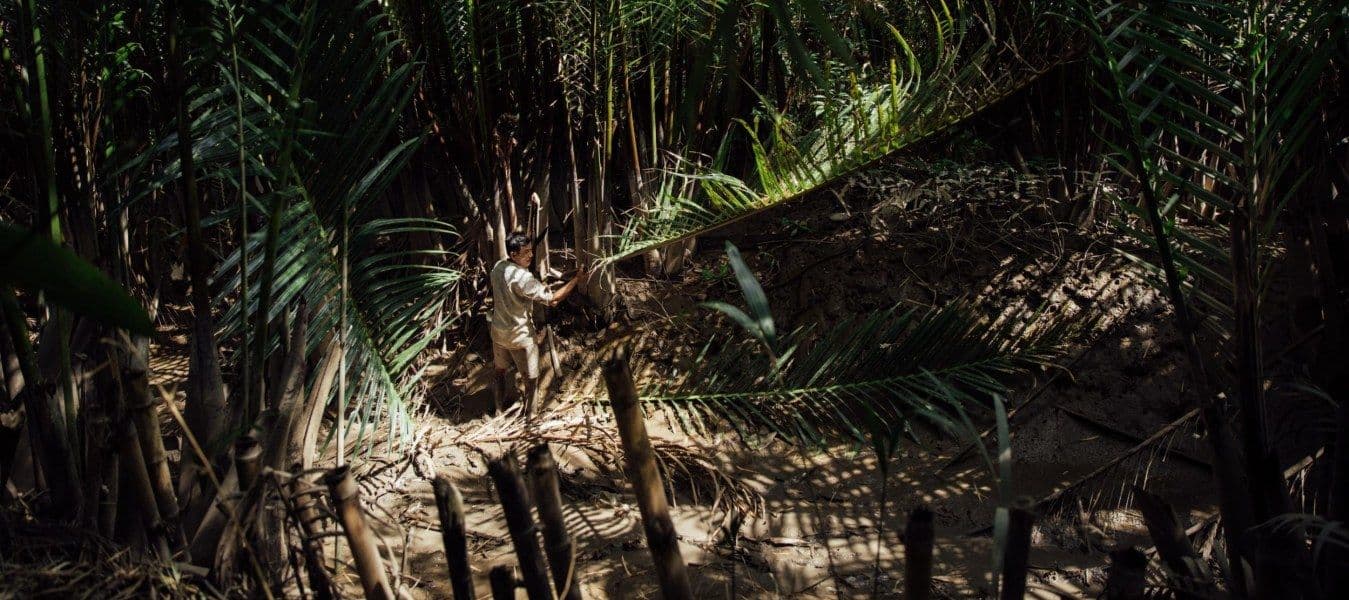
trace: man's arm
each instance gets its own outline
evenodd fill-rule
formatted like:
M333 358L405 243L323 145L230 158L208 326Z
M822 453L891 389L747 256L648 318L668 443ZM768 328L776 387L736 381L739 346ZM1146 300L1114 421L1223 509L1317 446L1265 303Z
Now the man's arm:
M552 307L559 304L574 291L577 286L582 283L588 278L588 274L584 268L578 271L577 275L553 293L551 301L544 302L547 306Z

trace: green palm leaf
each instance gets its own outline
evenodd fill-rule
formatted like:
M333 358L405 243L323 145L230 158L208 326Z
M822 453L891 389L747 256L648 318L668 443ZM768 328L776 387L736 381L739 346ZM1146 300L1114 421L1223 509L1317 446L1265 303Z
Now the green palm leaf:
M343 402L362 427L385 420L395 439L408 432L416 358L450 320L439 318L458 280L458 272L438 265L453 259L445 252L405 247L410 232L448 240L457 234L446 224L433 220L384 218L383 197L394 177L404 168L421 143L420 135L398 140L398 129L415 89L418 65L393 59L403 40L396 36L379 3L369 0L353 3L244 3L233 7L222 0L214 4L208 28L222 36L234 29L240 68L234 69L227 55L202 57L198 68L217 76L197 90L192 102L193 152L204 178L247 198L248 214L228 209L208 218L209 225L249 218L278 208L275 235L253 228L245 246L225 258L215 278L217 302L225 309L221 339L255 339L258 312L267 310L266 322L278 322L304 301L313 314L307 345L313 351L346 319L346 358L352 375ZM170 184L178 173L174 138L166 139L126 168L133 169L160 159L167 165L145 189ZM249 290L270 289L270 298L254 292L239 303L245 265ZM342 302L342 252L350 266L346 303ZM239 190L239 156L247 160L248 189ZM273 327L265 346L269 354L281 345ZM268 244L275 244L274 263L267 267Z
M717 161L686 161L663 176L696 185L661 185L652 206L632 217L617 241L616 248L606 260L612 262L702 234L811 193L886 156L924 140L969 117L1034 80L1046 67L1007 58L998 41L968 42L964 31L972 25L972 14L962 11L935 13L927 35L933 38L934 55L924 61L911 50L904 36L892 29L896 44L904 52L879 72L837 92L822 87L823 98L804 128L765 101L763 122L742 123L754 160L749 177L740 178L716 168ZM788 46L796 55L806 52L789 38ZM805 55L796 57L799 64L810 65ZM769 136L760 133L766 124Z
M1146 187L1143 199L1117 194L1113 198L1126 212L1119 229L1158 251L1156 257L1127 252L1184 311L1192 310L1194 323L1221 340L1231 336L1234 291L1229 218L1214 218L1238 210L1249 216L1257 264L1257 289L1275 254L1270 246L1275 225L1288 198L1296 193L1303 179L1289 170L1314 125L1315 107L1321 103L1318 84L1336 50L1331 33L1343 0L1299 0L1290 2L1166 2L1162 3L1080 2L1078 21L1096 42L1095 64L1104 77L1093 80L1109 103L1101 108L1112 129L1106 140L1112 167ZM1160 225L1140 227L1137 223L1154 217Z
M0 287L17 289L30 293L40 293L53 304L139 335L154 335L154 327L144 308L108 277L73 252L32 231L0 222Z
M646 379L639 391L642 400L669 411L686 429L701 430L713 423L728 423L740 432L765 427L783 437L805 443L819 443L842 436L864 443L878 427L895 432L912 419L924 420L952 431L961 429L963 411L980 406L971 399L1006 393L1008 382L1035 366L1050 364L1061 353L1068 324L1044 321L1032 326L988 326L957 303L944 308L923 311L894 308L848 320L819 335L811 329L798 330L785 337L783 344L796 349L777 370L771 362L753 358L763 349L759 341L727 336L709 341L697 357L685 364L686 371Z

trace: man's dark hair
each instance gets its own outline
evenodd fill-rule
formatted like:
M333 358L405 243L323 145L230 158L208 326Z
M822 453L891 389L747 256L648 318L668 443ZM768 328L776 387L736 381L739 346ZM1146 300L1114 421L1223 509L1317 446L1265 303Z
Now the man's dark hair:
M525 235L517 233L508 236L505 243L508 255L514 255L524 248L530 245L530 239Z

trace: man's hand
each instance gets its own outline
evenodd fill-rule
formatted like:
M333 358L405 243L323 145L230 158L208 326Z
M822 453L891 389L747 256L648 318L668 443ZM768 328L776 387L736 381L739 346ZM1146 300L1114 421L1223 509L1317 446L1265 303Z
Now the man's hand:
M552 302L548 304L551 307L559 304L579 286L585 285L589 278L589 274L583 265L574 277L554 293Z

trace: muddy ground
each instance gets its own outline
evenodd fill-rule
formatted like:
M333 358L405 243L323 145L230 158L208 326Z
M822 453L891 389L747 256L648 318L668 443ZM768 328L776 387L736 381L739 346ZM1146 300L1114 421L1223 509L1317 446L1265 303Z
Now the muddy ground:
M857 313L895 306L938 306L963 298L993 320L1027 318L1034 309L1097 318L1057 368L1020 382L1009 401L1013 414L1013 494L1042 501L1031 561L1034 593L1046 597L1095 595L1103 582L1106 551L1124 543L1148 544L1134 512L1124 507L1131 485L1143 485L1172 499L1189 520L1200 523L1213 510L1203 452L1194 446L1194 424L1186 420L1155 444L1138 443L1187 413L1186 393L1175 374L1183 350L1170 332L1163 300L1132 272L1098 219L1083 226L1084 204L1050 201L1044 172L1023 173L1007 166L900 163L874 170L838 190L773 211L700 243L691 267L676 281L652 280L632 270L620 272L621 320L639 322L695 311L701 299L742 302L721 250L724 238L737 244L765 286L779 326L834 322ZM885 511L877 515L880 482L875 458L866 450L842 443L825 451L802 450L771 439L752 449L726 433L704 440L681 435L655 414L650 425L657 440L683 452L668 459L691 472L674 483L675 523L698 596L820 598L902 596L902 527L909 510L925 505L937 513L936 572L940 596L977 597L989 594L994 542L986 531L999 499L988 469L976 452L954 461L967 444L928 432L902 449L889 478ZM366 482L385 537L402 561L403 582L414 597L448 597L444 561L430 485L423 476L433 471L449 475L465 494L478 595L487 596L486 573L494 565L514 561L501 512L485 475L485 457L524 449L513 417L487 418L490 350L484 344L450 353L431 369L431 400L413 452L374 464ZM568 521L579 542L580 581L588 597L634 598L658 595L636 510L615 460L612 427L603 406L577 401L595 391L595 347L603 336L564 316L557 325L564 373L552 383L552 408L540 427L561 460ZM671 322L636 354L635 368L652 370L699 345L707 333L698 318ZM724 532L729 505L737 503L749 514L732 544Z
M1060 365L1018 382L1008 401L1012 415L1013 495L1040 502L1031 558L1032 593L1039 597L1092 597L1101 589L1107 552L1123 544L1149 545L1136 513L1126 506L1131 487L1139 484L1172 500L1187 521L1202 524L1214 509L1205 454L1195 443L1195 422L1183 418L1192 403L1175 374L1184 350L1172 334L1164 301L1131 270L1092 199L1050 200L1049 171L997 165L901 162L881 166L835 190L768 212L700 242L690 267L676 280L654 280L625 264L617 283L628 301L618 308L623 323L663 322L635 352L634 367L642 377L700 346L717 320L695 306L707 298L743 303L722 251L725 239L737 244L762 282L780 328L838 320L891 306L931 307L964 300L991 321L1030 318L1035 311L1090 323L1072 342ZM902 528L909 510L925 505L937 514L936 573L939 598L988 597L995 542L987 531L1000 498L988 467L965 442L920 429L921 444L904 444L885 484L888 503L878 515L881 480L871 452L842 442L825 450L803 449L766 436L747 444L725 431L690 437L674 430L661 413L652 414L648 424L672 478L673 515L698 597L806 598L902 597ZM430 476L445 473L464 494L478 597L490 597L486 575L493 565L515 562L501 510L486 476L485 459L512 450L524 461L523 432L515 415L489 416L490 351L484 334L465 347L450 347L427 366L428 399L413 442L388 455L375 454L359 469L364 497L411 598L444 598L450 595ZM556 320L562 373L548 373L550 408L532 433L549 441L560 462L567 521L579 544L580 583L589 598L639 598L659 595L637 512L618 464L616 433L596 381L598 349L614 332L596 331L564 309ZM156 373L169 380L187 367L161 352ZM745 515L738 536L727 536L725 526L731 514ZM353 571L338 574L350 590L359 590ZM1166 436L1139 443L1179 420Z

